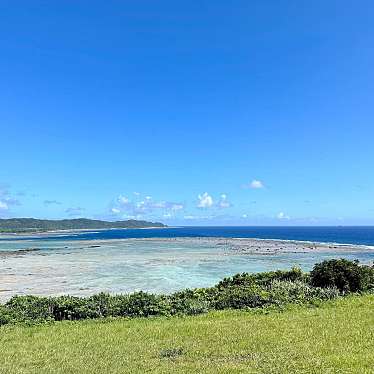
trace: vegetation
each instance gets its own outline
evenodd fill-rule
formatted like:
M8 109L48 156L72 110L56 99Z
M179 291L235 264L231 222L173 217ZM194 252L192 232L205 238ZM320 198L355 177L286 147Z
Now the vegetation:
M165 227L167 227L163 224L158 222L152 222L136 220L130 220L110 222L106 221L86 219L84 218L57 220L43 220L31 218L15 218L11 219L0 219L0 232L17 232L38 231L61 230L95 229L129 228Z
M313 304L336 298L351 291L359 292L371 290L373 286L374 268L367 266L361 266L357 263L344 260L330 260L316 265L310 275L297 268L286 271L277 271L254 274L245 273L226 278L215 286L210 288L188 289L168 295L156 295L143 292L138 292L127 295L111 295L102 293L85 298L70 296L48 297L26 296L15 296L4 305L0 307L0 325L16 323L24 323L31 324L67 320L76 320L115 317L143 317L185 315L195 315L214 310L234 309L273 308L284 308L290 304ZM349 288L339 280L344 269L343 279L348 281ZM321 287L315 285L317 281L321 282ZM331 283L330 278L337 282ZM361 278L356 274L361 274Z
M374 295L350 296L323 303L318 306L291 306L281 313L268 309L215 311L198 316L122 319L107 319L72 322L66 321L49 325L39 325L30 327L6 325L0 328L0 370L1 374L50 373L56 374L123 373L228 373L359 373L373 373L374 361L373 349Z
M333 259L315 265L315 266L311 273L311 285L318 287L335 287L344 292L356 292L363 291L374 288L374 274L373 269L368 266L360 266L358 261L349 261L345 259Z

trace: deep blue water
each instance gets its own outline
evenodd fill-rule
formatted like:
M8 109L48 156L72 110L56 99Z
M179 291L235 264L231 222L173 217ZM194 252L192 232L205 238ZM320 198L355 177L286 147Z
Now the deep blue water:
M230 237L251 238L291 240L308 241L364 245L374 245L374 226L358 227L359 226L345 227L259 227L227 227L185 227L158 229L131 229L107 230L95 232L86 232L75 234L69 234L62 236L66 240L81 240L139 238L160 238L183 237ZM42 238L48 240L61 240L61 235L52 234ZM26 238L14 238L11 240L23 240Z

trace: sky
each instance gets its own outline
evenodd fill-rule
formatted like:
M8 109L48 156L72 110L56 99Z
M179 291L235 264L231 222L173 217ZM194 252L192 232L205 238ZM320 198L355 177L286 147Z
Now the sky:
M211 1L36 1L0 1L0 217L74 218L81 217L112 220L135 219L157 220L171 225L374 225L374 3L370 1L327 0Z

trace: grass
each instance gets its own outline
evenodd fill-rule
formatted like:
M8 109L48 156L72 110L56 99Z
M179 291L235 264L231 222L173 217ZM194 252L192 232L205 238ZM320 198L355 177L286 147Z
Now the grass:
M55 373L263 373L374 373L374 295L364 296L353 296L326 303L319 307L293 307L283 312L260 313L241 311L230 311L214 312L199 316L178 318L126 319L67 322L29 327L17 326L5 326L0 329L0 373Z

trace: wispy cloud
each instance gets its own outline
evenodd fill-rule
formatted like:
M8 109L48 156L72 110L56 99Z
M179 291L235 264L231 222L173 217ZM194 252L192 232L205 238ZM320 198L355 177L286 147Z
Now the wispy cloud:
M9 208L8 204L4 201L0 200L0 210L8 210Z
M255 179L251 181L247 186L248 188L255 189L260 189L264 188L264 183L260 180Z
M43 202L45 206L54 205L59 205L63 204L59 201L55 200L44 200L44 202Z
M140 194L136 193L136 198L132 199L125 195L119 195L111 204L109 209L111 214L119 216L123 218L141 218L145 216L150 216L154 215L167 218L167 217L176 215L179 212L184 210L185 206L183 203L163 200L155 200L149 195L147 195L142 198Z
M5 185L1 185L0 188L0 215L3 216L7 216L11 213L10 211L11 207L19 205L21 205L20 201L18 199L14 198Z
M79 207L70 207L65 210L65 214L66 213L70 216L78 216L82 214L85 210L85 208Z
M203 216L199 215L185 215L183 218L186 220L209 220L215 217L216 216L210 215Z
M291 217L287 215L283 212L279 212L277 215L277 219L282 220L289 220L290 218Z
M219 209L220 208L222 209L229 208L233 205L228 201L228 198L226 194L221 194L220 199L217 205Z

